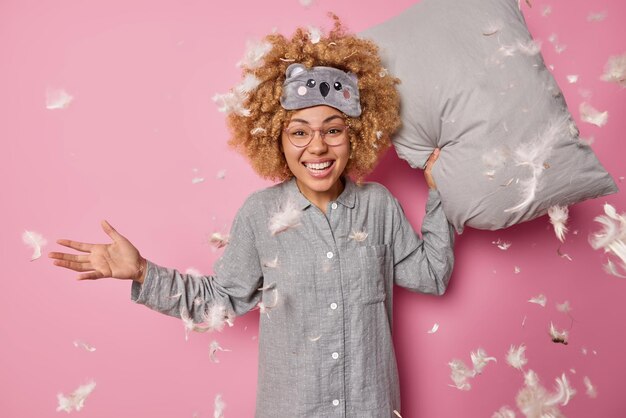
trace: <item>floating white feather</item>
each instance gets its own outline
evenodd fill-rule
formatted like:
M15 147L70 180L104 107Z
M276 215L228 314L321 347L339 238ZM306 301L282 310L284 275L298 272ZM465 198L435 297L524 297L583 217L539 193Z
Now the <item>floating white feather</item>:
M524 365L528 363L525 354L526 347L523 344L517 347L512 344L507 353L506 358L507 363L514 368L519 369L517 370L522 370Z
M556 205L549 208L548 211L550 222L553 226L556 235L558 239L562 242L564 242L565 234L568 230L566 225L568 218L568 206L563 206Z
M564 372L561 377L556 379L556 392L546 400L546 404L550 406L558 404L562 406L567 405L572 397L576 394L576 390L572 388Z
M606 264L603 265L603 269L609 274L622 278L626 278L626 276L621 274L618 270L618 267L609 259L608 259ZM626 270L626 265L623 265L622 269Z
M225 247L229 242L230 237L229 234L223 234L219 232L213 232L209 240L210 243L215 247L219 249Z
M608 119L608 111L601 112L596 109L586 102L582 102L579 107L580 116L582 121L601 127L607 123Z
M63 109L67 108L73 100L73 96L69 95L64 89L46 88L46 108L50 110L54 110Z
M228 352L232 350L222 348L216 340L214 340L210 343L209 350L209 357L211 362L215 363L219 363L219 359L216 356L217 351L223 351Z
M559 312L568 313L572 310L571 305L569 301L565 301L565 302L556 305L556 308Z
M322 34L322 32L320 28L314 27L309 27L309 39L312 44L316 44L320 42Z
M569 331L565 330L560 331L556 329L553 323L551 321L550 327L550 331L549 331L552 341L556 343L560 343L566 345L568 344L568 332Z
M567 381L563 382L557 379L557 394L550 394L539 382L538 377L534 371L530 370L525 375L525 385L519 392L516 398L517 405L521 412L528 418L564 418L558 406L559 400L565 400L565 396L572 393ZM564 382L567 386L565 388Z
M597 391L595 387L591 382L589 378L590 377L585 376L583 379L584 384L586 388L586 393L590 398L594 398L597 397Z
M261 81L257 77L252 74L247 74L241 82L240 84L235 87L236 91L241 94L246 95L255 90L259 87Z
M73 343L75 347L79 348L83 348L85 351L92 352L96 351L96 348L84 342L77 340L76 339Z
M522 201L516 205L504 210L506 212L516 212L526 207L534 200L542 173L546 169L548 159L556 143L564 136L571 137L570 124L569 116L565 115L550 121L539 135L531 141L522 144L514 151L514 159L517 166L529 167L530 173L530 177L519 182L522 196Z
M224 418L223 414L225 409L226 405L222 399L221 395L217 393L214 403L214 418Z
M32 231L25 230L22 235L22 241L27 245L32 248L33 252L31 257L31 261L35 260L41 257L41 248L47 244L47 240L40 234L36 232Z
M494 357L489 357L483 348L479 348L476 352L471 352L471 359L474 367L474 371L478 374L481 374L485 366L491 361L497 362L497 359Z
M577 75L567 75L566 77L568 82L571 84L577 83L579 78L579 76Z
M587 20L590 22L600 22L606 19L607 15L607 11L601 11L603 12L598 12L596 13L592 12L587 16Z
M537 304L543 307L545 307L547 302L547 299L545 295L541 294L538 295L528 300L528 302Z
M604 81L616 83L622 87L626 87L626 53L618 56L612 56L609 58L605 67L604 73L601 78Z
M290 229L300 225L300 220L303 212L297 208L295 203L292 200L288 200L280 210L271 217L269 224L269 229L272 235L276 235Z
M72 412L72 410L79 411L84 407L84 403L86 399L92 392L95 389L96 383L92 381L84 385L82 385L78 388L70 395L66 396L61 393L57 394L58 402L58 406L56 410L57 412L59 411Z
M247 117L251 114L249 109L245 108L244 104L243 104L247 97L247 95L236 91L232 91L224 94L215 94L211 99L218 104L218 111L229 114L232 113L242 116Z
M496 245L498 248L504 251L508 250L512 244L512 243L499 239L495 241L492 241L492 244Z
M604 226L602 230L591 235L589 239L591 245L593 249L603 248L605 253L618 257L621 261L620 265L626 272L626 214L618 214L614 207L607 203L604 206L605 215L601 215L594 218L594 220ZM613 271L618 272L614 264L609 260L612 263L605 266L605 270L611 273Z
M433 334L438 331L439 327L439 325L438 323L434 323L434 325L432 327L428 332L429 334Z
M491 418L516 418L516 415L514 411L507 406L503 406L497 411L493 414Z
M255 69L263 65L264 58L268 52L270 52L272 48L272 44L268 42L264 41L248 41L246 47L246 51L242 60L237 63L237 66L250 69Z
M453 386L461 390L471 390L471 384L469 383L469 379L475 377L476 373L475 371L468 368L462 361L457 359L454 359L448 363L451 369L451 378L455 384Z
M480 348L477 351L469 353L473 364L473 369L469 369L462 360L454 359L448 363L451 369L451 379L455 382L453 386L461 390L467 390L472 389L468 379L472 378L481 373L489 361L497 361L495 357L489 357L486 353L484 349Z

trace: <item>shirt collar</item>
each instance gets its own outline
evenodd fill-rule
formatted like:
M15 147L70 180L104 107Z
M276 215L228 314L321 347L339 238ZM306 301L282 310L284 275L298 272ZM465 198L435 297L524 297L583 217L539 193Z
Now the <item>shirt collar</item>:
M295 177L293 177L285 181L285 186L288 193L293 199L299 209L303 210L312 205L310 201L301 193L297 185ZM345 186L343 191L335 201L349 208L354 208L356 197L356 189L358 186L350 179L344 176Z

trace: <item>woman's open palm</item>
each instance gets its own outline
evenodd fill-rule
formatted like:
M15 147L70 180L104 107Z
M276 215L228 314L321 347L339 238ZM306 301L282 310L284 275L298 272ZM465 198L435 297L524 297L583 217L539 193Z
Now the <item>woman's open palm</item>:
M145 264L144 260L137 249L130 241L120 234L106 221L102 221L102 228L112 240L110 244L92 244L64 239L56 240L59 244L86 254L72 254L56 252L49 252L48 257L55 259L54 264L59 266L83 273L78 276L78 280L108 278L140 280Z

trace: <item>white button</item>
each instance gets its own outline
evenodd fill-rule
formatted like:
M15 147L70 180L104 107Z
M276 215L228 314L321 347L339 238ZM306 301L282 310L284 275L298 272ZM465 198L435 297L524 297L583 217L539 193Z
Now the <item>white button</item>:
M334 359L338 359L339 355L337 352L333 352L335 353L332 353L332 358Z
M336 399L332 401L333 406L337 406L339 405L339 401L340 400Z
M334 211L335 208L336 210L338 206L337 203L333 202L331 205L331 207Z
M333 310L337 309L338 306L336 302L335 304L334 302L330 304L330 308Z
M333 258L334 255L333 252L329 252L331 251L327 252L327 258L329 259Z

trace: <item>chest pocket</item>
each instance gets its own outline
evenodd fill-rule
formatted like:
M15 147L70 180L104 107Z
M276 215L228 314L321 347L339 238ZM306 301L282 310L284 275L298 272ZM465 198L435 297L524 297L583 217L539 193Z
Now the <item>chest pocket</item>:
M387 247L382 244L377 246L365 246L359 247L352 252L352 256L350 262L351 267L350 282L350 289L356 303L365 304L370 304L384 302L386 295L386 290L385 277L387 277Z

